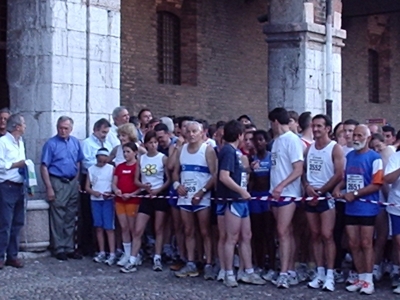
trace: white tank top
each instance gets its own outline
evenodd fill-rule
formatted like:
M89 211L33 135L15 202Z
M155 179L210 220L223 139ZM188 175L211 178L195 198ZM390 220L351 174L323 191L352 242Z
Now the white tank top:
M307 179L310 185L316 188L320 188L326 184L334 175L334 165L333 161L332 156L333 149L336 144L335 140L331 142L321 150L316 150L314 142L310 147L307 156Z
M187 192L187 197L180 197L178 200L178 205L192 205L191 201L194 194L201 190L205 186L212 176L209 169L206 159L206 150L208 146L207 144L203 143L197 152L193 154L189 153L187 149L188 144L183 145L181 153L179 158L181 167L181 171L180 175L181 179L181 184L186 188ZM198 205L205 206L210 206L210 192L207 192L202 199Z
M157 189L161 187L164 183L164 170L163 157L166 155L159 153L153 157L149 157L148 154L143 155L140 157L141 175L141 181L143 184L150 183L151 185L151 189Z

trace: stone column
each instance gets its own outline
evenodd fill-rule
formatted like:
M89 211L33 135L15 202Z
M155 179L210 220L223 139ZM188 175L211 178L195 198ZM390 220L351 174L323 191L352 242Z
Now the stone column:
M303 3L303 1L293 0L272 0L270 6L270 22L264 26L264 31L268 45L269 57L268 71L269 75L268 87L269 99L268 105L270 110L279 106L299 112L310 111L314 114L325 113L326 86L325 79L325 25L321 16L324 10L317 6L317 1ZM337 10L334 14L333 43L333 102L332 106L334 123L341 121L341 49L344 45L343 40L346 36L345 31L341 29L341 14Z
M8 2L8 17L7 58L11 109L24 115L27 123L27 129L24 137L27 148L27 157L31 159L39 166L42 146L47 139L56 133L56 122L60 115L68 115L75 120L73 135L83 140L92 130L93 122L102 117L109 118L113 108L120 103L119 89L120 55L120 0L14 0ZM40 185L34 198L43 199L44 194L38 167L37 170ZM28 226L38 226L45 223L30 219ZM40 231L25 230L40 235Z

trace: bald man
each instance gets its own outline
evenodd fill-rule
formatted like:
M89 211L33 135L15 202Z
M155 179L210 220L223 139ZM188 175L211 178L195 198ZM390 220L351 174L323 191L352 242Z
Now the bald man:
M347 154L347 159L345 172L345 176L341 183L336 186L333 195L336 199L346 199L345 213L346 219L346 230L349 241L349 245L358 275L358 279L353 284L346 287L347 291L352 292L359 292L362 294L374 294L373 273L374 252L373 245L373 239L375 220L380 210L379 203L379 192L383 183L383 163L380 155L374 151L369 149L369 143L371 139L371 133L368 126L361 124L356 127L353 134L353 144L354 150ZM369 202L361 201L361 199L365 199L373 201L373 203ZM340 191L345 188L345 193Z
M371 134L380 133L381 135L382 131L382 128L379 126L375 124L369 124L368 127L371 133Z

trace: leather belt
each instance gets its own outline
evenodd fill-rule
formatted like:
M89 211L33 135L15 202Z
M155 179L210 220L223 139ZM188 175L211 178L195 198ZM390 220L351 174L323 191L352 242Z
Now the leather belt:
M23 183L15 182L7 180L6 180L2 183L7 184L20 187L23 186Z

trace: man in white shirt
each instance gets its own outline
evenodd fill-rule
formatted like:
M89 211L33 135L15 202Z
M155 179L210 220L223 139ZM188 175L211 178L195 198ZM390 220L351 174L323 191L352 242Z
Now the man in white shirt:
M277 137L272 147L271 160L271 184L270 191L274 199L279 200L286 197L301 197L301 176L303 172L303 146L301 140L289 128L289 113L283 108L276 108L269 113L269 118L274 135ZM273 213L277 223L277 228L279 243L279 250L281 262L281 269L279 277L275 282L278 288L289 288L289 284L298 284L297 274L294 270L295 242L293 233L292 219L297 205L293 202L289 202L275 201L271 203Z
M125 106L119 106L121 107L116 107L113 111L112 115L114 122L115 123L111 125L111 127L107 136L107 140L112 146L114 148L119 145L120 145L120 142L117 136L118 136L117 130L120 125L127 124L129 121L129 113Z
M21 137L24 133L26 128L25 121L22 115L18 114L14 114L9 117L7 124L7 133L0 138L0 270L6 265L18 268L24 267L22 261L17 258L19 243L19 233L24 224L24 200L25 196L23 171L25 167L25 148ZM7 261L4 260L7 254Z

